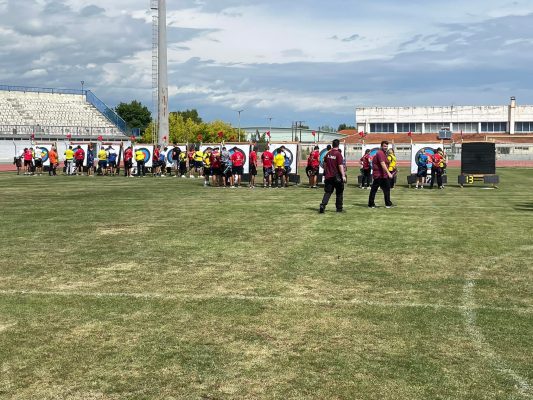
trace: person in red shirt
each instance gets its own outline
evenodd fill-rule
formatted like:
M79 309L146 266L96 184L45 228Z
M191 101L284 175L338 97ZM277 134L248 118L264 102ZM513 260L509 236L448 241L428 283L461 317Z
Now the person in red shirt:
M432 165L431 178L430 189L434 187L435 178L437 179L438 189L444 189L442 179L444 164L444 156L442 148L438 148L432 158Z
M162 146L158 145L154 148L153 159L153 164L152 173L154 177L156 176L160 176L161 174L161 166L160 161L161 147Z
M384 194L386 208L392 208L394 206L390 199L390 179L392 179L392 175L389 170L389 162L387 157L388 143L387 141L383 141L380 148L372 160L373 181L368 202L368 208L376 208L375 203L375 197L379 188L381 188Z
M187 154L189 166L189 176L190 178L194 178L193 172L194 170L194 159L195 149L192 145L187 153Z
M83 170L85 157L85 153L83 149L78 145L76 150L74 154L76 170L76 174L79 175L83 175Z
M211 177L212 186L221 186L221 175L222 177L221 168L220 153L219 148L215 148L211 153L210 156L211 172L212 170Z
M319 147L315 146L308 158L308 168L307 168L309 180L309 188L317 188L318 182L318 177L320 165L320 156Z
M257 161L258 163L257 154L257 150L256 146L253 146L250 152L249 158L250 168L250 173L249 171L250 179L249 186L251 189L255 188L255 182L257 174Z
M338 139L335 139L332 143L332 148L325 157L324 162L324 172L325 192L321 205L320 203L319 213L324 213L327 205L329 202L330 198L334 191L336 192L336 208L337 212L343 212L343 199L344 185L347 180L343 156L339 148L340 143Z
M133 151L131 146L130 146L125 150L124 154L124 158L125 176L128 177L133 177L131 173L132 172L133 162Z
M369 189L371 182L371 175L372 171L371 166L371 162L370 149L366 149L365 153L361 159L360 158L361 167L361 171L362 177L360 189Z
M233 148L233 153L230 158L232 163L232 172L234 176L234 181L235 187L240 187L242 176L244 172L244 154L236 147Z
M262 153L261 157L263 166L264 180L264 187L267 188L272 187L272 177L274 172L273 171L273 164L274 156L272 152L270 152L270 150L268 146L267 145L265 152Z
M24 161L25 175L30 175L32 174L33 164L33 154L31 149L25 148L24 150L23 157Z

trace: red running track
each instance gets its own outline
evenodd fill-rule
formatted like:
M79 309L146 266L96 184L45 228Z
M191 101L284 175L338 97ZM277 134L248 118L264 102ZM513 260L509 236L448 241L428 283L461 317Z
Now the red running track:
M527 161L498 160L497 163L498 168L510 167L519 168L533 168L533 160ZM16 167L12 164L0 164L0 172L16 172ZM460 161L455 160L453 161L449 161L448 166L458 168L462 165ZM350 161L347 163L349 167L359 167L359 161ZM398 164L401 167L408 167L411 163L408 161L399 161ZM301 162L300 164L301 168L306 166L306 162Z

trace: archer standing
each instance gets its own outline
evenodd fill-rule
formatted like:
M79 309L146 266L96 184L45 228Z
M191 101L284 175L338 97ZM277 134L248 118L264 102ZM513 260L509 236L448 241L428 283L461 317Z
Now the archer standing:
M392 175L389 170L389 162L387 157L388 143L387 141L382 141L380 149L372 159L373 181L369 198L368 205L369 208L375 208L375 197L379 187L381 188L384 194L386 208L392 208L393 205L390 199L390 180L392 179Z
M257 165L258 161L257 154L257 150L256 146L252 146L252 148L250 152L250 177L249 186L251 189L255 188L255 182L257 174Z
M332 143L332 150L327 153L324 160L325 193L321 205L320 203L319 213L324 213L327 205L333 192L336 191L336 212L343 212L343 199L344 185L347 181L343 157L339 147L340 143L338 139L335 139Z
M370 187L371 181L371 176L372 172L371 165L371 158L370 153L371 153L370 149L366 149L365 153L361 159L360 158L361 167L362 179L360 188L363 189L367 189Z

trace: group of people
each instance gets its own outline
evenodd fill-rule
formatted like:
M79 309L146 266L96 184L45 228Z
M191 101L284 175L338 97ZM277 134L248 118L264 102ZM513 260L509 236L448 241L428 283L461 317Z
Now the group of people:
M183 152L176 144L171 149L167 147L163 148L159 145L154 149L153 160L153 175L162 177L166 175L184 178L204 178L204 186L228 187L233 188L241 187L246 161L246 155L237 147L230 148L224 147L209 147L202 151L196 147L192 147ZM273 154L268 146L261 156L263 168L263 182L265 188L288 186L291 169L291 160L283 146ZM255 188L258 171L258 155L256 146L252 146L249 155L249 188ZM137 176L145 176L144 154L138 149L135 155L137 165ZM124 156L126 164L132 158L127 149ZM172 166L168 168L167 159L168 152L172 161ZM128 175L128 163L126 169Z
M367 149L364 154L360 161L361 168L360 169L362 179L359 188L364 189L370 189L371 184L372 180L372 173L373 169L372 162L371 150ZM390 183L391 190L395 185L397 177L398 172L397 163L397 159L393 148L389 148L386 155L388 163L388 169L391 174Z
M336 194L336 199L335 204L337 212L343 212L343 200L344 186L347 182L346 173L346 169L342 153L339 149L339 140L334 140L332 144L332 149L327 152L324 159L325 194L319 207L319 213L324 213L331 197L334 191ZM372 183L368 201L368 207L372 209L376 208L375 197L379 188L383 191L386 208L390 208L395 207L390 198L391 187L391 183L394 179L393 171L396 166L396 157L390 157L391 154L388 148L389 143L383 140L378 151L371 159L367 156L366 160L371 167ZM362 162L369 153L368 151L362 159Z
M431 173L429 181L430 185L430 189L432 189L436 180L439 189L444 189L442 176L444 175L447 164L447 158L442 148L435 149L433 156L425 153L421 153L416 161L418 167L417 174L417 179L415 189L423 189L428 180L428 165L431 165Z
M175 143L171 148L158 146L154 148L152 171L153 176L172 176L186 178L204 178L204 186L238 187L242 185L246 156L239 148L209 147L203 151L196 147L192 147L183 152ZM377 153L372 158L368 149L360 160L362 179L360 188L370 188L368 207L376 208L375 198L379 188L383 191L386 208L394 207L390 195L398 172L396 156L393 149L388 149L388 141L383 141ZM117 175L119 171L120 158L113 146L101 147L95 157L92 145L87 145L87 153L80 145L68 147L64 154L65 158L64 171L66 175L81 175L86 171L88 176L101 175ZM332 145L328 147L323 160L325 193L319 209L320 213L324 213L332 194L336 192L336 211L343 212L343 194L346 181L346 162L339 148L339 140L334 140ZM261 155L263 171L263 187L268 188L288 186L292 160L283 146L272 153L268 146ZM442 178L446 165L446 157L442 149L438 148L431 157L423 151L419 156L416 188L423 188L428 176L428 165L431 165L431 188L436 180L439 189L443 189ZM43 149L36 146L25 149L14 159L19 174L23 165L25 175L41 175L43 171ZM125 176L134 177L134 162L136 165L136 177L146 177L145 153L142 149L129 146L123 154ZM308 157L306 172L309 178L309 187L317 189L321 157L317 145ZM249 156L249 188L255 188L258 171L258 155L256 146L252 146ZM59 163L57 150L53 145L47 154L50 166L48 170L49 175L56 176Z

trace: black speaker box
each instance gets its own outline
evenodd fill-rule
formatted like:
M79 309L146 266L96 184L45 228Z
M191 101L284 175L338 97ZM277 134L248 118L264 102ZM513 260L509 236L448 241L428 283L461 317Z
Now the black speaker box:
M462 174L483 175L489 175L496 174L496 145L493 143L480 142L478 143L462 143L462 155L461 172Z

